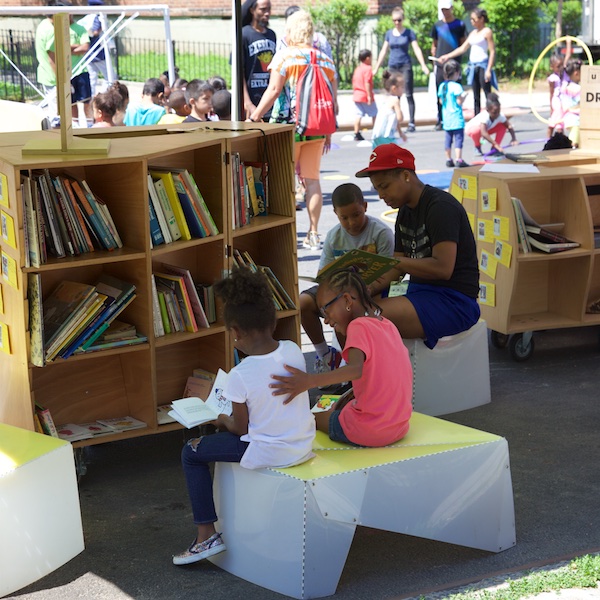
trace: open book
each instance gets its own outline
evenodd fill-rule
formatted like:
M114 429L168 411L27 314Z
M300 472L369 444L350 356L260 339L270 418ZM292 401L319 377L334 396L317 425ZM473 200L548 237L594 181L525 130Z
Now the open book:
M347 252L321 269L316 277L301 276L302 279L319 283L323 281L327 276L335 271L342 269L351 269L360 275L366 285L372 283L392 268L399 264L400 260L393 258L387 257L357 249L354 249Z
M226 400L222 394L227 378L227 373L219 369L218 373L210 393L206 401L196 397L183 398L172 402L172 410L167 414L189 429L198 425L215 420L219 414L232 415L232 406L231 401Z

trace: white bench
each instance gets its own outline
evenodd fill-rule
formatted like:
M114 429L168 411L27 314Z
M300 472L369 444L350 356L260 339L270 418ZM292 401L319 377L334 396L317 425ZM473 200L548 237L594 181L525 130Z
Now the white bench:
M61 566L83 551L84 544L74 459L71 444L62 440L6 425L0 424L0 598L43 577Z
M223 532L228 551L209 559L223 569L255 584L295 598L317 598L334 594L356 529L360 525L497 552L510 548L516 543L512 487L507 441L498 436L416 413L412 416L410 433L400 443L384 448L358 448L332 442L325 434L318 432L315 444L316 457L295 468L250 471L232 463L217 463L215 473L215 493L217 512L223 521L216 527Z
M433 416L448 414L476 407L489 403L491 399L488 338L486 322L481 319L470 329L459 334L441 338L434 349L428 349L420 338L403 340L409 351L413 369L413 406L416 411Z

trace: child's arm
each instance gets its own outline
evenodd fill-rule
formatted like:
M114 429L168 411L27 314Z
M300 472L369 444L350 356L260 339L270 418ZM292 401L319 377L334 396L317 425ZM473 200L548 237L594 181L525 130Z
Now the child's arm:
M323 373L316 373L310 374L289 365L284 365L287 371L292 374L288 376L272 375L272 379L278 381L269 385L275 391L271 392L274 396L285 395L287 396L283 403L287 404L301 393L309 389L317 387L326 387L337 384L358 379L362 376L363 366L365 359L364 353L360 350L356 348L350 348L348 352L347 365L329 372Z
M464 101L468 95L468 93L467 91L463 91L460 95L457 96L456 100L458 105L461 106L463 105Z
M481 123L480 128L481 137L490 143L493 148L502 153L503 149L488 132L487 127L485 123Z
M384 41L380 52L376 62L372 70L374 74L376 74L384 60L389 48L389 44L388 41Z
M248 431L248 423L249 421L247 403L232 402L232 415L220 414L213 424L220 429L226 429L230 432L238 436L245 435Z
M507 129L509 132L511 136L511 140L510 144L514 146L514 145L518 145L519 143L516 137L516 133L510 122L511 121L507 119L506 124Z
M403 115L401 109L400 102L399 98L396 97L392 103L392 107L396 115L397 119L397 128L401 139L405 142L407 141L407 137L402 130L401 123L403 119Z

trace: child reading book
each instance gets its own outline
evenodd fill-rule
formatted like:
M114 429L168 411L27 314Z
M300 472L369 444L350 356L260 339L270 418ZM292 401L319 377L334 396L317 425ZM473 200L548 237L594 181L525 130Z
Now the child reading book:
M213 423L222 431L189 441L182 450L182 463L191 503L194 522L197 527L197 536L187 550L172 557L175 565L190 564L226 550L220 533L216 532L214 524L217 520L213 497L210 463L217 461L238 462L245 468L286 467L301 463L312 457L312 444L315 433L315 424L310 408L308 395L305 391L289 406L284 406L280 399L273 397L269 389L271 373L286 374L285 365L292 365L301 372L306 368L301 349L290 340L278 341L273 338L276 322L275 308L268 282L264 274L242 268L234 270L231 276L215 284L215 293L224 300L224 315L226 326L233 335L235 348L248 357L230 371L222 396L232 402L232 416L221 414Z
M332 440L361 446L376 447L392 444L407 435L412 408L412 368L408 352L395 325L381 315L381 311L371 298L361 277L350 270L337 270L321 284L317 293L317 302L325 321L346 338L342 355L347 365L326 373L309 374L291 365L285 365L291 376L284 376L274 373L272 377L277 383L271 383L275 396L285 395L284 404L297 402L296 396L307 389L352 381L354 396L343 405L338 401L330 411L315 413L317 429L326 432Z
M388 257L393 256L394 240L392 229L377 218L366 216L367 204L359 187L351 182L337 186L332 195L332 203L339 222L327 234L319 265L320 270L348 251L356 248ZM318 286L313 286L300 294L301 323L310 340L314 344L317 355L315 366L315 372L325 372L337 368L341 361L341 357L334 347L329 347L325 339L316 300Z

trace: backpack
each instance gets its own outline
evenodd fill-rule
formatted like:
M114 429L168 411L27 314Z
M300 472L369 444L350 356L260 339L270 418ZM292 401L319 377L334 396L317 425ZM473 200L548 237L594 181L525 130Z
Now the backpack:
M330 82L317 62L317 54L315 50L311 50L311 59L306 69L299 78L296 87L296 132L301 135L308 136L328 135L334 133L336 129L336 120L333 99L333 90Z

